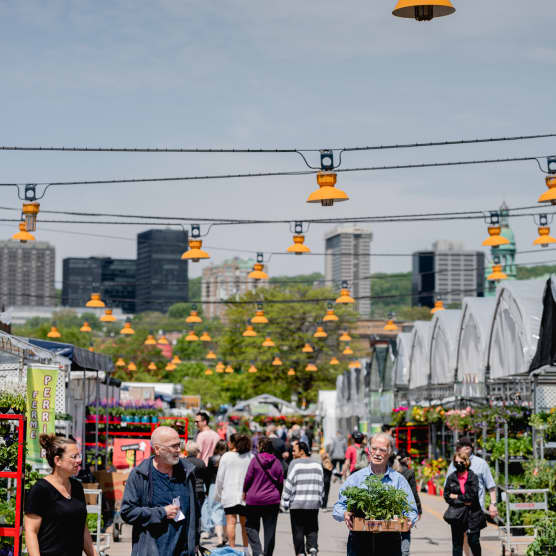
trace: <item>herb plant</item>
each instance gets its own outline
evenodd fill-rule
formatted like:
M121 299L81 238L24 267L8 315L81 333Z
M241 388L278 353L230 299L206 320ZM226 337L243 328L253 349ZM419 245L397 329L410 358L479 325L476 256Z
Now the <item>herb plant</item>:
M364 486L358 487L348 487L343 492L347 499L347 510L352 513L357 517L363 517L368 520L390 520L396 517L401 517L409 511L410 507L407 499L407 495L404 491L397 489L391 485L382 482L382 476L378 475L369 475L364 482Z

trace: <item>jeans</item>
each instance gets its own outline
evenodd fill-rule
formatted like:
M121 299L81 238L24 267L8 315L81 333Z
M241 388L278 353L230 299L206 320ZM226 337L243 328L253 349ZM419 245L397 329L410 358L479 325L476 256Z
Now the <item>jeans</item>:
M290 517L294 549L296 555L308 553L311 548L318 550L318 509L290 509Z
M340 459L336 458L333 458L332 461L333 468L332 471L334 472L338 471L337 475L338 474L341 474L342 470L345 460L344 458Z
M214 500L215 489L215 485L214 483L209 486L209 492L201 508L201 531L213 532L216 525L224 526L226 522L224 512L222 505Z
M259 556L263 554L266 556L272 556L275 544L275 538L276 528L279 511L279 504L274 505L258 506L246 506L246 530L249 543L253 556ZM264 535L264 550L261 544L259 534L260 520L262 519Z
M466 529L458 525L451 525L452 535L452 543L453 547L452 552L453 556L462 556L463 552L464 536ZM476 531L472 532L467 532L468 543L473 556L481 556L482 553L480 543L480 531Z
M347 556L402 556L401 541L401 533L379 533L357 532L349 532L347 547Z

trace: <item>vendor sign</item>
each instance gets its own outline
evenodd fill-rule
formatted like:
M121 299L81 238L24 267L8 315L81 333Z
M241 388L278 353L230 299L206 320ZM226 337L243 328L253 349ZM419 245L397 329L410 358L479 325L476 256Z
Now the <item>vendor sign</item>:
M45 455L39 443L39 435L55 433L55 419L56 389L59 369L52 367L27 367L27 442L27 462L33 464L41 464Z

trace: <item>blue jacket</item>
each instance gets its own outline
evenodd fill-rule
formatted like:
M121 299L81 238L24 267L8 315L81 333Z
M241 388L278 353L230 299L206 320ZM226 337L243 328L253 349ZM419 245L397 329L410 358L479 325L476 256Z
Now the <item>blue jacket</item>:
M123 520L132 525L132 549L131 556L167 556L159 554L155 538L151 531L167 517L164 507L152 507L152 463L153 457L145 460L131 471L125 487L120 513ZM199 543L199 524L200 510L195 492L195 485L194 466L184 459L180 459L178 465L183 466L186 481L189 492L189 511L186 515L187 539L187 556L194 556L196 547Z

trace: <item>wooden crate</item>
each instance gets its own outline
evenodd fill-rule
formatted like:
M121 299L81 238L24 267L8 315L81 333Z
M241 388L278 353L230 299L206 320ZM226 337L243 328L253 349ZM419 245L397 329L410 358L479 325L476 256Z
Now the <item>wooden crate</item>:
M353 530L356 531L363 531L376 533L387 532L407 532L410 528L410 523L408 519L378 520L368 520L355 516Z

